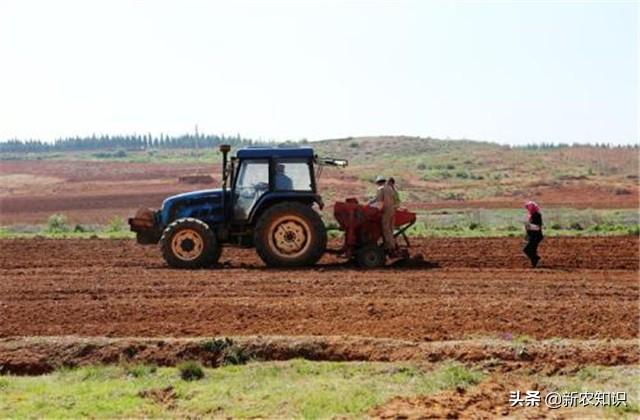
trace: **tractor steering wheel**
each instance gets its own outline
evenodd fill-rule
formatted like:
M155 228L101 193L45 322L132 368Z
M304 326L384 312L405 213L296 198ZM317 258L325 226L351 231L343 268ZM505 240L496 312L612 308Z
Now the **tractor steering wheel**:
M247 199L251 199L255 197L268 190L268 183L261 182L247 186L239 187L238 195L242 198Z

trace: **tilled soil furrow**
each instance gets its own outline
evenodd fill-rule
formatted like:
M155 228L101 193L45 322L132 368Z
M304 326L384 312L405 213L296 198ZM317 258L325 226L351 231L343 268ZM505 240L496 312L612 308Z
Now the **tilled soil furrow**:
M504 239L497 240L439 239L417 241L418 247L430 262L438 263L441 268L395 267L369 271L338 263L335 257L325 257L320 266L297 270L265 269L252 250L226 249L222 260L232 261L223 268L191 271L167 269L156 247L142 247L125 240L0 240L0 336L69 334L119 336L195 336L225 334L265 334L360 335L425 341L459 339L480 334L501 337L526 335L536 338L637 338L639 329L638 237L603 237L598 238L550 238L542 251L544 256L565 247L570 254L551 255L547 259L557 264L556 268L529 269L519 254L519 241ZM602 250L599 256L587 251L595 244ZM502 260L495 255L507 255L514 249L516 254ZM571 259L576 252L582 252L580 259Z

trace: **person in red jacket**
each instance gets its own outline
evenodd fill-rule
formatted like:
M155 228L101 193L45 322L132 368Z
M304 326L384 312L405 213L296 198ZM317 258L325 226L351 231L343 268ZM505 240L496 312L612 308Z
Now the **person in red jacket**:
M534 269L538 264L541 258L538 254L537 250L540 243L543 239L542 226L542 217L539 206L534 201L529 201L524 205L528 212L528 220L525 224L525 227L528 241L523 251L529 258Z

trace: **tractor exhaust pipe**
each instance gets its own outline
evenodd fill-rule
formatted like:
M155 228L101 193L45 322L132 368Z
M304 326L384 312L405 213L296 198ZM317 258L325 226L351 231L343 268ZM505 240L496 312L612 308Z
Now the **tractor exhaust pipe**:
M226 185L228 177L228 167L227 169L228 161L228 154L231 148L230 145L220 145L219 149L223 156L222 168L223 188L226 189Z
M229 213L229 203L227 199L227 183L230 170L229 171L228 164L228 154L231 148L231 145L220 145L219 149L223 156L222 169L222 191L223 189L222 200L223 212L226 217Z

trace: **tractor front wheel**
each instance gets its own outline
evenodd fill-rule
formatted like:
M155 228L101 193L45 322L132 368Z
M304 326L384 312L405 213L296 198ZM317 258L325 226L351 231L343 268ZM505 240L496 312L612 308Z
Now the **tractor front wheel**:
M176 268L194 269L207 267L216 264L221 254L221 248L214 233L207 224L197 219L191 218L182 218L171 223L164 231L160 240L160 244L163 257L169 266Z
M279 203L265 211L260 217L257 222L254 235L254 241L257 253L268 266L291 267L313 265L319 260L325 251L327 239L326 229L319 215L310 206L296 202Z

